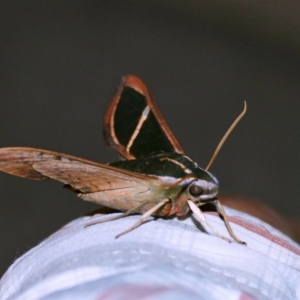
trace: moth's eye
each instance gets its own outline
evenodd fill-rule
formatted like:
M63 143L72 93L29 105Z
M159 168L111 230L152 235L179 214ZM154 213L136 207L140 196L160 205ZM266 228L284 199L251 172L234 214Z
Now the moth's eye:
M200 196L202 195L204 191L203 190L199 185L193 184L189 187L189 192L191 195L191 196L195 197L195 198Z

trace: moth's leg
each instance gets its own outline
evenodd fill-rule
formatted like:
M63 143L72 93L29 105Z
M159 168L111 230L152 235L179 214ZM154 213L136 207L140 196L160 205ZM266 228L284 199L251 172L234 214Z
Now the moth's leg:
M117 216L113 216L106 218L104 216L104 219L93 220L89 222L88 222L83 226L86 227L100 223L103 223L112 221L128 216L132 214L134 214L146 203L144 203L140 205L123 213L122 214Z
M138 221L131 226L126 230L117 235L115 238L118 238L123 235L131 231L136 228L140 225L150 216L160 208L168 202L171 200L167 199L164 199L152 208L143 214Z
M240 240L234 233L231 227L229 222L225 211L223 206L219 200L215 200L214 202L216 206L218 212L223 218L227 229L232 238L237 242L241 244L247 245L247 243L243 241Z
M206 219L203 213L197 205L193 202L189 200L187 200L188 203L190 208L195 215L201 220L199 221L205 222L212 231L219 237L227 241L227 242L231 242L230 239L224 236L215 229Z

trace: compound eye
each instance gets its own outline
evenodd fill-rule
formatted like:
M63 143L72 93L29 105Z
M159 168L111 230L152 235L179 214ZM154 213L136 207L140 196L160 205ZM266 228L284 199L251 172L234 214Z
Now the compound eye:
M193 184L189 187L189 192L191 195L192 196L196 198L202 195L204 191L203 190L199 185Z

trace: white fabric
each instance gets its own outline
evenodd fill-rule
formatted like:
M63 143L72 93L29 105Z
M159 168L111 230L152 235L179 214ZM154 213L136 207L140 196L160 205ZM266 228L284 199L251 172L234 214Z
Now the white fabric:
M192 216L182 221L176 218L168 219L159 218L145 223L133 231L117 239L113 238L134 223L140 216L133 216L84 228L84 224L90 221L92 217L83 217L68 224L14 262L0 281L0 299L32 300L37 299L96 299L100 300L117 299L224 299L228 300L275 299L300 299L300 246L274 228L253 217L230 209L226 209L234 231L239 238L247 242L247 247L234 242L229 243L211 234L204 233L202 228ZM228 235L223 222L216 214L205 213L206 218L224 235ZM105 218L105 216L97 215L92 218Z

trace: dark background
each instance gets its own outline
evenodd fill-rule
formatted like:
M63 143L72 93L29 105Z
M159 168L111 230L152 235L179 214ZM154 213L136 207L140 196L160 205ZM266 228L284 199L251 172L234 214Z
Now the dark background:
M13 146L29 146L59 151L102 162L110 162L118 158L113 150L105 146L102 137L102 118L122 76L129 73L137 74L147 83L172 130L189 156L205 167L223 134L241 111L244 98L248 101L248 112L226 143L211 170L221 181L221 193L253 197L273 206L287 216L299 219L299 146L300 90L299 61L300 39L299 2L281 5L274 2L250 1L184 1L0 1L0 147ZM0 173L0 228L1 241L0 260L0 275L19 256L67 222L93 210L96 206L84 202L55 182L35 182Z

